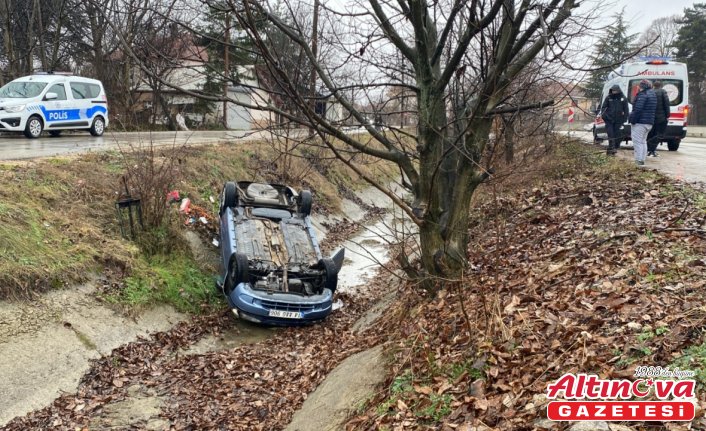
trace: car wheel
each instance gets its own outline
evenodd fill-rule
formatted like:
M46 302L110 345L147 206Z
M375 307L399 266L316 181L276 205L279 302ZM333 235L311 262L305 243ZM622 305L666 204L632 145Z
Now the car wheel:
M61 135L61 131L55 130L51 130L53 131L49 131L49 135L52 137L59 137Z
M313 200L311 192L308 190L302 190L299 195L298 210L299 213L305 216L309 216L311 212L312 204Z
M671 151L677 151L680 145L680 143L681 141L677 139L678 140L668 140L667 142L668 150Z
M234 253L230 258L227 278L226 287L226 293L228 293L234 289L241 283L249 281L248 266L248 260L247 255L240 253Z
M33 116L28 119L24 132L24 134L27 138L34 139L40 137L43 130L43 123L40 117L36 116Z
M337 288L338 274L339 268L332 259L328 258L322 258L318 263L318 267L324 269L324 279L323 288L328 288L333 294Z
M238 204L238 200L237 187L234 182L225 182L221 197L220 214L223 214L226 208L235 208Z
M102 136L105 130L105 122L103 118L99 116L94 119L90 129L90 134L97 137Z

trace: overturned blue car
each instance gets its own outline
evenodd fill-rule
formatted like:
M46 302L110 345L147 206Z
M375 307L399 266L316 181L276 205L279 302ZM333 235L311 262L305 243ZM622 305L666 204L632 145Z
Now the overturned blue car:
M320 321L331 313L333 295L336 289L339 271L343 263L344 253L342 248L328 259L322 256L310 219L312 196L310 191L304 189L298 193L291 187L275 184L242 182L226 182L221 195L220 210L220 238L222 273L220 287L225 295L234 314L245 320L270 325L298 325Z

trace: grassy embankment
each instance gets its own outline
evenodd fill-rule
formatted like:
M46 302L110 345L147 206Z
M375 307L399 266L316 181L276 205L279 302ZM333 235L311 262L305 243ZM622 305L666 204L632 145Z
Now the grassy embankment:
M163 224L142 233L140 240L133 242L121 238L114 204L123 189L120 179L126 171L126 163L142 164L144 155L128 151L112 152L26 162L3 162L0 169L0 298L25 298L33 294L83 281L93 274L108 275L103 291L109 301L136 307L160 302L171 304L181 311L195 312L219 302L213 287L216 265L196 261L183 238L185 216L177 212L177 205L171 205ZM208 226L196 225L205 245L216 236L218 197L224 180L286 181L297 188L311 188L315 198L314 211L337 211L340 205L339 188L357 189L365 186L365 182L341 162L311 154L311 149L298 147L286 165L287 178L276 150L265 142L225 143L224 144L189 148L159 148L154 151L156 164L172 158L176 167L168 189L178 189L182 197L188 196L193 204L203 207L211 215ZM358 157L358 166L375 178L390 178L395 173L388 166Z

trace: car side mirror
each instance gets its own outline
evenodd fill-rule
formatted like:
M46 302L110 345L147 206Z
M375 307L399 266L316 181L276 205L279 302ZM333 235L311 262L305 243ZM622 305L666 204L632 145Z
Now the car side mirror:
M51 100L54 100L58 98L58 94L53 92L47 92L44 98L45 101Z

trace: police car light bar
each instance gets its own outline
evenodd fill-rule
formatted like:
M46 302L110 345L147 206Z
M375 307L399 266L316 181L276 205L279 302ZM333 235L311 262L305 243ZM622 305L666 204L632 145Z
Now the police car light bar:
M71 76L74 74L70 72L58 71L38 71L33 73L35 75L54 75Z

